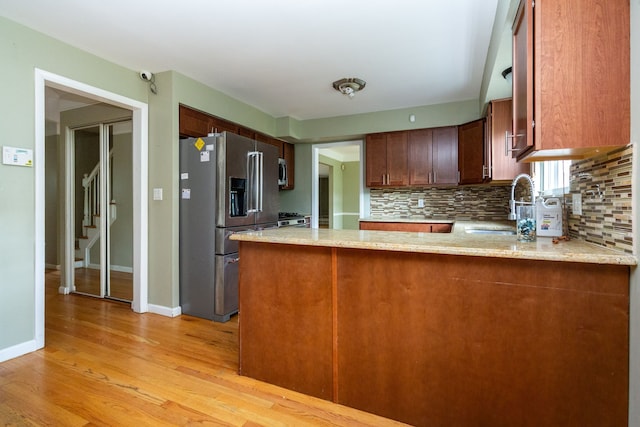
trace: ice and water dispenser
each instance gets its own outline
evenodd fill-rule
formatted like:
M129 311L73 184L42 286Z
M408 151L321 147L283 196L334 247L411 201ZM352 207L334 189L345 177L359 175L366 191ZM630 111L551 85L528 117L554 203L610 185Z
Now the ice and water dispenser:
M246 199L246 179L230 177L229 193L230 201L229 205L230 207L230 216L233 217L247 216Z

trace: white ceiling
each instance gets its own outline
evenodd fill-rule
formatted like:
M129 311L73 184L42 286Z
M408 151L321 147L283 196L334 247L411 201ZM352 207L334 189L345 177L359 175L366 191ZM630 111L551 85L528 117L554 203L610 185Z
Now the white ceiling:
M405 108L478 98L490 38L498 0L211 0L149 1L111 0L107 2L80 0L0 0L0 15L133 70L148 70L154 73L174 70L192 78L276 117L289 116L302 120ZM344 77L357 77L367 81L366 88L351 99L334 90L330 83Z

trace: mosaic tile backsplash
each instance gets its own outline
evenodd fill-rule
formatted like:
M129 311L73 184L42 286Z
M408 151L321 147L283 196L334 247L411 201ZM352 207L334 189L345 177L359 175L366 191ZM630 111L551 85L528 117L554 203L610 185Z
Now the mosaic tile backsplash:
M396 216L403 215L418 216L422 215L436 219L477 220L506 220L509 212L509 204L511 187L510 183L503 185L488 185L449 187L402 188L371 189L371 216ZM425 208L418 208L418 199L424 199Z
M603 246L631 253L633 241L632 228L632 146L628 146L597 157L573 162L571 167L570 194L565 195L564 205L565 229L572 238L579 238ZM371 216L424 216L437 219L474 220L504 220L508 218L511 183L505 184L449 187L401 188L371 189L370 196ZM583 214L579 216L571 214L572 193L582 193L582 204ZM424 199L425 207L418 207L418 199ZM521 199L518 193L515 198Z
M631 145L597 157L579 161L574 161L571 166L570 194L565 196L566 216L568 220L568 233L573 238L579 238L596 244L630 253L633 249L632 218L632 167L633 147ZM572 193L580 193L582 197L582 215L578 216L571 214Z

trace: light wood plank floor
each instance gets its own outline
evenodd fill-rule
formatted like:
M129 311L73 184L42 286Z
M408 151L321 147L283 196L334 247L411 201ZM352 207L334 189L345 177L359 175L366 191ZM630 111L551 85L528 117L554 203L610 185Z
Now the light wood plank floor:
M88 268L76 268L74 274L74 283L77 291L92 295L100 295L100 270ZM129 273L114 271L110 271L110 296L117 299L128 301L133 301L133 274Z
M222 324L187 316L169 318L153 314L135 314L127 304L77 295L57 294L58 272L47 272L46 289L45 349L0 364L0 424L23 426L41 425L72 426L102 425L121 426L201 425L214 426L389 426L402 424L366 413L311 397L237 375L238 363L238 317Z

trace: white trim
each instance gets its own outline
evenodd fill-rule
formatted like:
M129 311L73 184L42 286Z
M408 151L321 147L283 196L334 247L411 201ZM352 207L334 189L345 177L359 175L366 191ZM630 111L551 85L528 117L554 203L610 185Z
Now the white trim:
M134 269L131 267L126 266L112 265L113 264L109 265L109 270L112 271L127 273L133 273ZM100 264L90 263L85 267L87 268L96 270L100 270Z
M172 308L153 304L148 304L148 312L157 314L162 315L168 317L176 317L182 315L180 306Z
M63 270L61 286L59 292L65 295L75 291L74 274L76 263L64 262L66 260L75 260L75 245L74 238L75 234L74 230L75 212L73 208L74 204L73 196L75 193L74 172L74 168L69 166L74 164L75 131L68 127L64 127L66 145L63 147L64 153L64 214L63 218L64 224L64 243ZM84 260L87 256L83 257L82 265L84 265Z
M126 273L133 273L133 267L114 265L112 264L109 266L111 271L121 272Z
M35 74L35 157L34 161L35 171L35 186L34 219L35 248L34 269L35 276L34 285L34 344L33 348L29 345L21 345L12 347L12 349L24 350L24 354L44 347L45 298L45 268L45 147L45 80L39 76L37 68Z
M37 350L44 346L38 344L36 340L32 340L19 344L0 350L0 363L23 355Z
M134 204L133 210L134 220L134 234L133 238L134 248L134 300L131 308L138 313L148 311L148 200L147 196L148 190L148 104L39 69L35 68L35 193L35 281L35 348L42 348L44 344L44 262L44 210L45 206L44 189L45 109L45 85L131 110L133 124Z
M364 169L364 144L361 139L356 141L350 141L316 144L312 145L312 158L311 162L312 184L311 222L310 224L311 228L318 228L319 210L318 196L319 194L318 182L319 178L319 170L318 166L319 160L319 151L324 148L329 148L343 146L348 146L357 145L359 148L359 163L360 167L359 176L359 210L360 208L359 216L363 217L367 216L369 211L365 194L366 190L364 186L364 181L363 177Z

